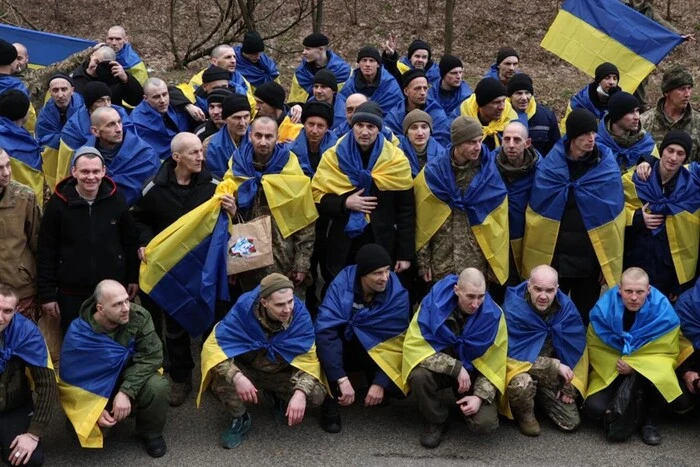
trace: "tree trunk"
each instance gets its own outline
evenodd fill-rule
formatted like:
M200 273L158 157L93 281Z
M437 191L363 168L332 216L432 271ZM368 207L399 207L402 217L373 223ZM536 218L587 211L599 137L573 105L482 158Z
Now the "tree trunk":
M314 11L312 15L312 28L314 33L321 33L322 28L323 24L323 0L316 0L312 2L312 7Z
M250 31L256 31L255 22L252 16L251 11L249 8L250 5L244 0L238 0L238 4L245 23L246 25L246 29Z
M446 0L445 15L444 38L444 54L452 54L453 34L453 19L456 0Z

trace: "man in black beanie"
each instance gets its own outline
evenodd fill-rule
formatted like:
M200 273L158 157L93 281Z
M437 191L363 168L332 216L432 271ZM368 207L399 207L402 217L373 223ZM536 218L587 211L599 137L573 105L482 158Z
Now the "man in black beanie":
M387 70L397 81L401 86L402 80L402 75L411 70L424 70L430 86L435 86L439 84L441 78L439 67L432 59L432 52L431 47L426 41L419 39L413 40L409 45L406 55L399 58L396 48L396 35L390 34L384 45L384 49L382 53L382 64Z
M618 86L620 76L618 68L613 64L608 62L604 62L597 66L594 75L594 80L583 88L569 100L569 104L564 117L560 124L560 130L564 132L566 125L566 121L570 112L575 109L583 108L593 113L598 120L602 119L608 108L608 100L614 93L621 90Z
M498 80L505 86L507 86L509 82L519 71L519 55L517 51L511 47L503 47L498 50L495 63L493 63L483 78L493 78Z
M400 352L390 352L387 344L391 342L393 346L402 346L404 333L408 327L410 318L410 308L407 291L403 288L396 274L391 271L392 259L383 247L371 242L359 249L355 258L356 264L343 269L330 285L318 313L315 326L317 353L323 369L328 378L333 397L327 397L322 407L321 426L328 433L338 433L342 430L339 406L350 406L355 400L355 389L347 374L351 372L363 372L369 387L364 398L364 407L376 406L385 403L386 395L403 396L407 388L400 382L401 366Z
M464 70L463 63L458 57L450 55L443 55L439 63L440 79L439 85L432 85L428 93L428 99L437 102L443 109L448 116L452 115L462 102L472 95L473 91L463 78Z
M0 93L12 89L18 89L25 93L30 98L29 91L23 82L17 76L13 76L17 67L17 62L18 52L14 45L0 38ZM29 131L33 133L36 120L36 113L33 105L30 104L29 115L24 127Z
M222 118L222 106L223 102L227 97L235 94L233 91L227 88L218 88L209 93L206 99L207 107L207 111L209 118L202 124L195 129L194 133L199 137L202 142L215 133L226 124Z
M552 110L535 100L533 82L529 75L522 73L517 73L509 82L507 88L509 99L521 122L527 125L529 136L535 149L544 157L561 137L557 120Z
M324 102L330 105L333 110L333 121L331 124L332 131L343 123L345 115L345 99L338 95L338 84L335 75L327 69L317 71L314 77L313 84L313 95L309 100L309 102L315 101Z
M288 143L296 139L304 125L293 123L290 117L290 111L288 107L285 103L285 92L281 85L275 82L268 82L257 88L254 93L257 108L257 112L256 116L266 116L276 120L278 127L278 142L283 143Z
M217 132L203 141L203 149L207 167L215 176L223 178L229 167L229 162L234 151L238 149L246 139L251 120L251 108L246 96L240 94L232 93L221 102L221 120L225 123Z
M631 94L621 91L614 94L608 102L608 113L600 122L598 130L598 144L606 147L611 150L617 161L622 174L637 165L640 159L659 155L653 139L641 126L640 119L640 102Z
M257 31L247 31L244 35L242 43L234 48L237 64L237 70L250 84L253 91L259 86L267 82L275 81L279 81L279 73L276 62L268 55L264 53L265 45L263 40Z

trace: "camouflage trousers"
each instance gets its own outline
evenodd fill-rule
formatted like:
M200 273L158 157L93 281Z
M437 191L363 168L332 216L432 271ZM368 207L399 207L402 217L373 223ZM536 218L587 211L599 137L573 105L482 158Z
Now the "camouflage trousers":
M536 381L529 373L521 373L513 378L509 383L506 391L513 415L517 419L523 415L534 412L535 404L540 409L561 429L565 431L572 431L580 425L580 416L576 403L566 404L557 397L559 389L555 387L549 387L541 381Z
M262 397L262 389L275 395L286 404L292 396L298 382L297 376L298 370L290 366L287 370L271 373L257 370L240 362L236 362L236 366L252 383L258 391L258 398ZM246 411L246 405L240 398L231 377L222 375L213 370L212 375L211 389L214 394L225 406L228 412L235 418L242 416ZM306 387L307 394L307 407L318 407L323 403L325 396L325 388L319 383L315 383L310 387Z

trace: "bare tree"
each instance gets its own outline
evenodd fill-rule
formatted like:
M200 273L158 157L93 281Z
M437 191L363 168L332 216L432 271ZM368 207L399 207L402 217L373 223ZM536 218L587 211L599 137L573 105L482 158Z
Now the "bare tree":
M350 23L352 26L356 26L359 24L357 10L358 0L344 0L344 4L349 14L350 19Z
M453 22L456 0L446 0L445 12L444 31L444 54L452 54L453 34Z
M323 0L312 0L312 7L313 11L312 18L312 27L314 33L320 33L322 29L323 25Z

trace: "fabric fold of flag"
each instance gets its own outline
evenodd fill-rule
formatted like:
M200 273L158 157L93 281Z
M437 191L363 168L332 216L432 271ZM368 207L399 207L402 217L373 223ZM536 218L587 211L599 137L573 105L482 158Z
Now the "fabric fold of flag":
M542 41L541 46L578 68L590 76L594 75L595 67L604 62L614 63L620 71L620 86L628 92L633 93L640 83L671 50L683 41L682 37L619 1L599 0L566 0Z
M47 345L38 327L31 321L18 313L16 313L3 332L4 343L0 350L0 374L3 372L8 361L14 356L19 358L29 365L44 368L49 368L53 369Z
M97 42L78 38L16 27L5 24L0 24L0 37L11 43L18 42L26 46L30 53L30 61L29 66L35 68L47 66L65 59L75 53L86 49L95 45Z

